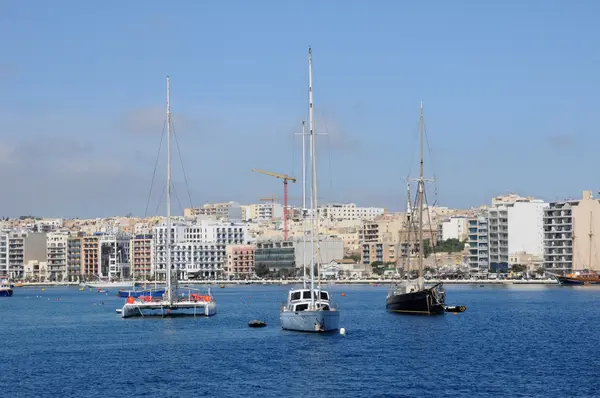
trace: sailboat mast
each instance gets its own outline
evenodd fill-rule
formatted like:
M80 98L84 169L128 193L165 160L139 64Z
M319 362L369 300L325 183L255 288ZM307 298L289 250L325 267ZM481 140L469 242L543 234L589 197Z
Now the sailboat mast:
M423 141L424 129L423 108L423 104L421 100L420 109L420 175L418 184L418 188L419 228L418 234L419 238L419 259L418 263L419 279L421 281L423 277L423 262L424 254L423 231L423 213L424 191L424 170Z
M593 216L591 210L590 213L590 221L589 240L589 245L588 262L587 269L592 270L592 239L593 235L592 230L592 224L593 220L592 218Z
M303 191L302 202L303 237L303 264L302 262L303 270L303 288L306 288L306 242L306 218L307 214L306 199L306 152L305 145L306 141L305 134L305 122L303 119L302 124L302 187Z
M167 288L169 304L172 304L173 295L171 285L171 210L171 150L170 146L171 126L170 93L170 77L167 75L167 109L166 113L167 119L167 190L166 198L167 196L167 216L166 251L166 266Z
M309 143L310 147L311 167L311 180L312 184L310 196L311 208L311 214L310 218L311 224L311 231L310 235L311 247L311 264L310 275L311 281L310 285L311 293L311 307L314 308L315 301L314 298L314 276L315 254L315 233L314 229L315 219L315 212L317 199L316 196L316 182L314 140L314 117L313 104L312 81L312 50L309 46L308 56L309 66L309 131L310 139Z

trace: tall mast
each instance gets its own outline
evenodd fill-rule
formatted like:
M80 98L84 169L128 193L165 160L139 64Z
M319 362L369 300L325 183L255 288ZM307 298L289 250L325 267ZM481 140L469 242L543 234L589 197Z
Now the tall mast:
M421 284L423 280L423 262L424 254L423 231L423 212L424 190L424 170L423 147L424 124L423 113L423 104L421 100L420 109L420 175L418 185L418 207L419 215L418 213L419 221L419 259L418 264L419 280L419 284Z
M310 286L311 292L311 307L314 308L314 276L315 254L315 233L314 229L315 219L315 210L317 206L316 189L315 153L314 140L314 118L313 105L312 82L312 50L309 46L308 56L309 66L309 128L310 142L311 172L312 170L311 176L312 188L310 193L311 211L310 219L311 223L311 232L310 236L311 250L311 267L310 272L311 282Z
M306 288L307 283L306 280L306 231L307 233L306 226L307 211L306 202L306 153L305 144L306 140L305 135L305 122L303 119L302 124L302 184L303 194L302 198L303 202L302 207L303 233L303 288Z
M171 159L170 146L171 124L170 95L170 77L167 75L167 109L166 113L167 119L167 196L167 226L166 241L166 265L167 287L169 305L172 304L173 297L171 285L171 210Z
M593 216L591 210L590 213L590 221L589 240L589 245L588 262L587 269L592 270L592 239L593 235L592 230L592 224L593 220L592 218Z

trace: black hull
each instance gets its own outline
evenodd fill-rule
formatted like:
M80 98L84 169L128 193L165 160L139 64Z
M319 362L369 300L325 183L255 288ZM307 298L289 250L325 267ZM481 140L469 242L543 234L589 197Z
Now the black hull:
M445 312L444 302L438 302L429 288L416 292L390 296L386 301L386 310L394 312L409 314L422 314L426 315L441 314Z

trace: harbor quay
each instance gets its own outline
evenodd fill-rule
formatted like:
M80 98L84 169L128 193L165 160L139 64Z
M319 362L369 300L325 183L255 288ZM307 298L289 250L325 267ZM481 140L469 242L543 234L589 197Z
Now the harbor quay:
M460 279L454 280L430 279L425 281L428 284L432 284L443 283L447 285L559 285L556 279ZM283 280L271 279L269 280L213 280L209 281L201 280L195 280L179 281L180 287L196 285L231 286L238 285L293 285L302 284L302 279L293 279ZM328 285L389 285L398 281L393 279L361 279L359 280L323 280L321 284ZM17 287L56 287L69 286L78 287L84 284L77 282L25 282L17 285ZM154 285L155 281L136 281L136 284Z

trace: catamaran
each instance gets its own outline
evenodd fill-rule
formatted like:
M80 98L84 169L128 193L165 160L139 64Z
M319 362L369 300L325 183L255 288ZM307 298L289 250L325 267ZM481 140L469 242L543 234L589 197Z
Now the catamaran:
M327 332L339 329L339 311L332 303L329 293L321 289L320 277L315 287L315 270L316 260L320 258L319 251L319 217L317 213L317 183L313 103L312 82L312 51L310 47L308 52L309 70L309 139L311 164L310 221L310 246L311 250L310 269L310 288L308 288L304 278L303 288L290 290L288 294L287 303L280 308L280 320L282 329L287 330L309 332ZM307 213L306 204L306 190L303 189L303 212L305 222ZM305 163L304 142L306 136L302 135L303 143L303 170L306 169ZM306 185L305 171L303 171L303 185Z
M216 304L209 287L207 294L192 293L197 289L187 288L184 292L178 291L178 285L177 270L171 270L171 263L171 169L170 143L171 129L170 90L170 78L167 76L167 109L166 113L167 123L167 185L166 189L167 205L166 230L166 292L159 298L155 298L151 295L135 297L130 295L121 309L116 311L121 313L121 317L125 318L150 315L170 316L175 315L195 315L211 316L216 314Z

